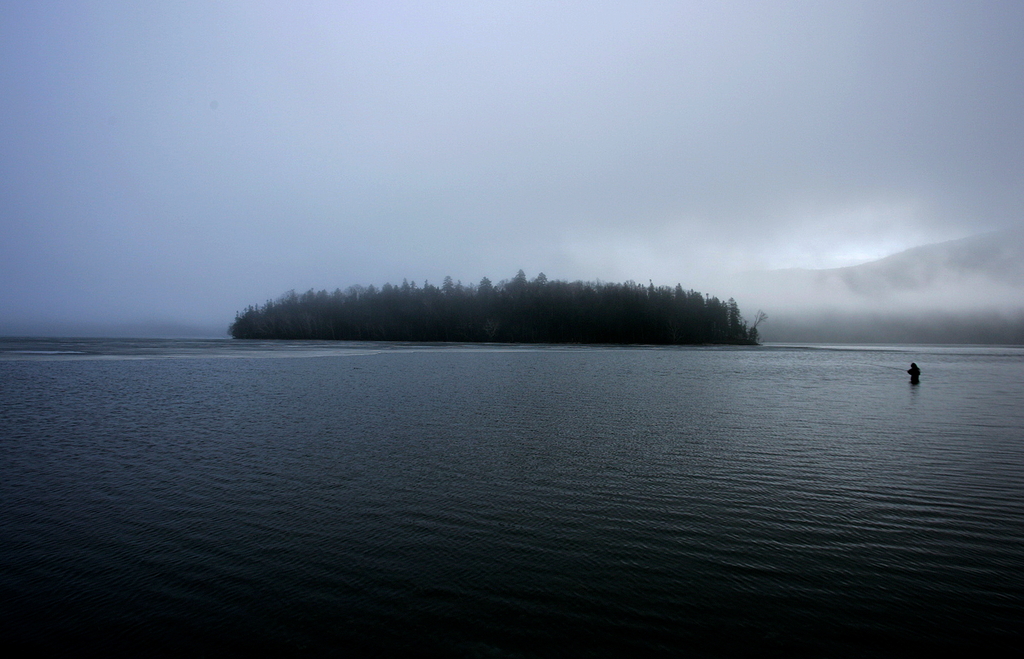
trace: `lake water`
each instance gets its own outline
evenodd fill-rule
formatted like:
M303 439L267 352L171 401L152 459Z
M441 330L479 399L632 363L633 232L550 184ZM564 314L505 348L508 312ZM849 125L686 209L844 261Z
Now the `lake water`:
M970 651L1020 645L1024 630L1024 349L1017 347L852 347L641 348L557 346L453 346L292 342L0 339L0 638L2 645L51 654L236 655L274 652L319 656L432 655L489 657L669 655L884 656L941 650ZM911 386L905 372L912 360L922 368L921 385Z

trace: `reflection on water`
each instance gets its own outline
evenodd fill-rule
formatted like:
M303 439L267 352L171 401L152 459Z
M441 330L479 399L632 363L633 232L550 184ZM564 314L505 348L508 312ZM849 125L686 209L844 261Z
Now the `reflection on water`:
M756 652L840 656L946 646L965 649L1019 640L1024 601L1024 482L1022 350L1014 348L650 348L454 346L206 341L0 341L0 487L5 511L0 526L0 629L5 640L31 650L194 653L302 652L310 654L440 653L459 656L536 656ZM922 385L911 388L905 371L912 360L922 366Z

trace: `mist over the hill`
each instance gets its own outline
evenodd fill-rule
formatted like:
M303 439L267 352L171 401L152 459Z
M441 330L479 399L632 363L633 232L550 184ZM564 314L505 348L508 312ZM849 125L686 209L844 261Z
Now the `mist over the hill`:
M1024 343L1024 231L1018 229L987 233L960 240L922 246L858 266L820 270L792 269L748 274L730 283L742 293L738 299L747 299L771 311L771 321L761 332L768 341L821 341L939 343Z

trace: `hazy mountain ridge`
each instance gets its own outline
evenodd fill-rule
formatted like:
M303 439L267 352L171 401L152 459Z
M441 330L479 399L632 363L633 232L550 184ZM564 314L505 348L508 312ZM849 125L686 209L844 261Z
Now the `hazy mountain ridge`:
M815 271L817 282L826 283L835 280L842 283L851 292L863 295L875 295L891 291L917 291L931 287L985 279L995 283L1024 288L1024 230L1009 230L978 235L962 239L915 247L879 260L860 265L828 270Z
M773 321L763 329L765 339L780 341L891 341L942 343L1024 343L1024 229L1011 229L967 237L962 239L915 247L878 260L850 267L819 270L793 269L759 273L748 281L747 289L756 305L765 309Z

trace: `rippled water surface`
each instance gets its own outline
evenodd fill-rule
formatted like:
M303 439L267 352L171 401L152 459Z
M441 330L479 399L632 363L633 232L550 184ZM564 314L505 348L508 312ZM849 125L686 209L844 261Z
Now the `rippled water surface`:
M593 656L754 653L784 656L884 656L923 650L996 648L1021 642L1024 618L1024 348L864 347L648 348L447 346L218 341L0 340L0 630L3 645L50 653L166 654L303 653L310 655ZM910 386L905 370L913 360L923 368L920 386Z

